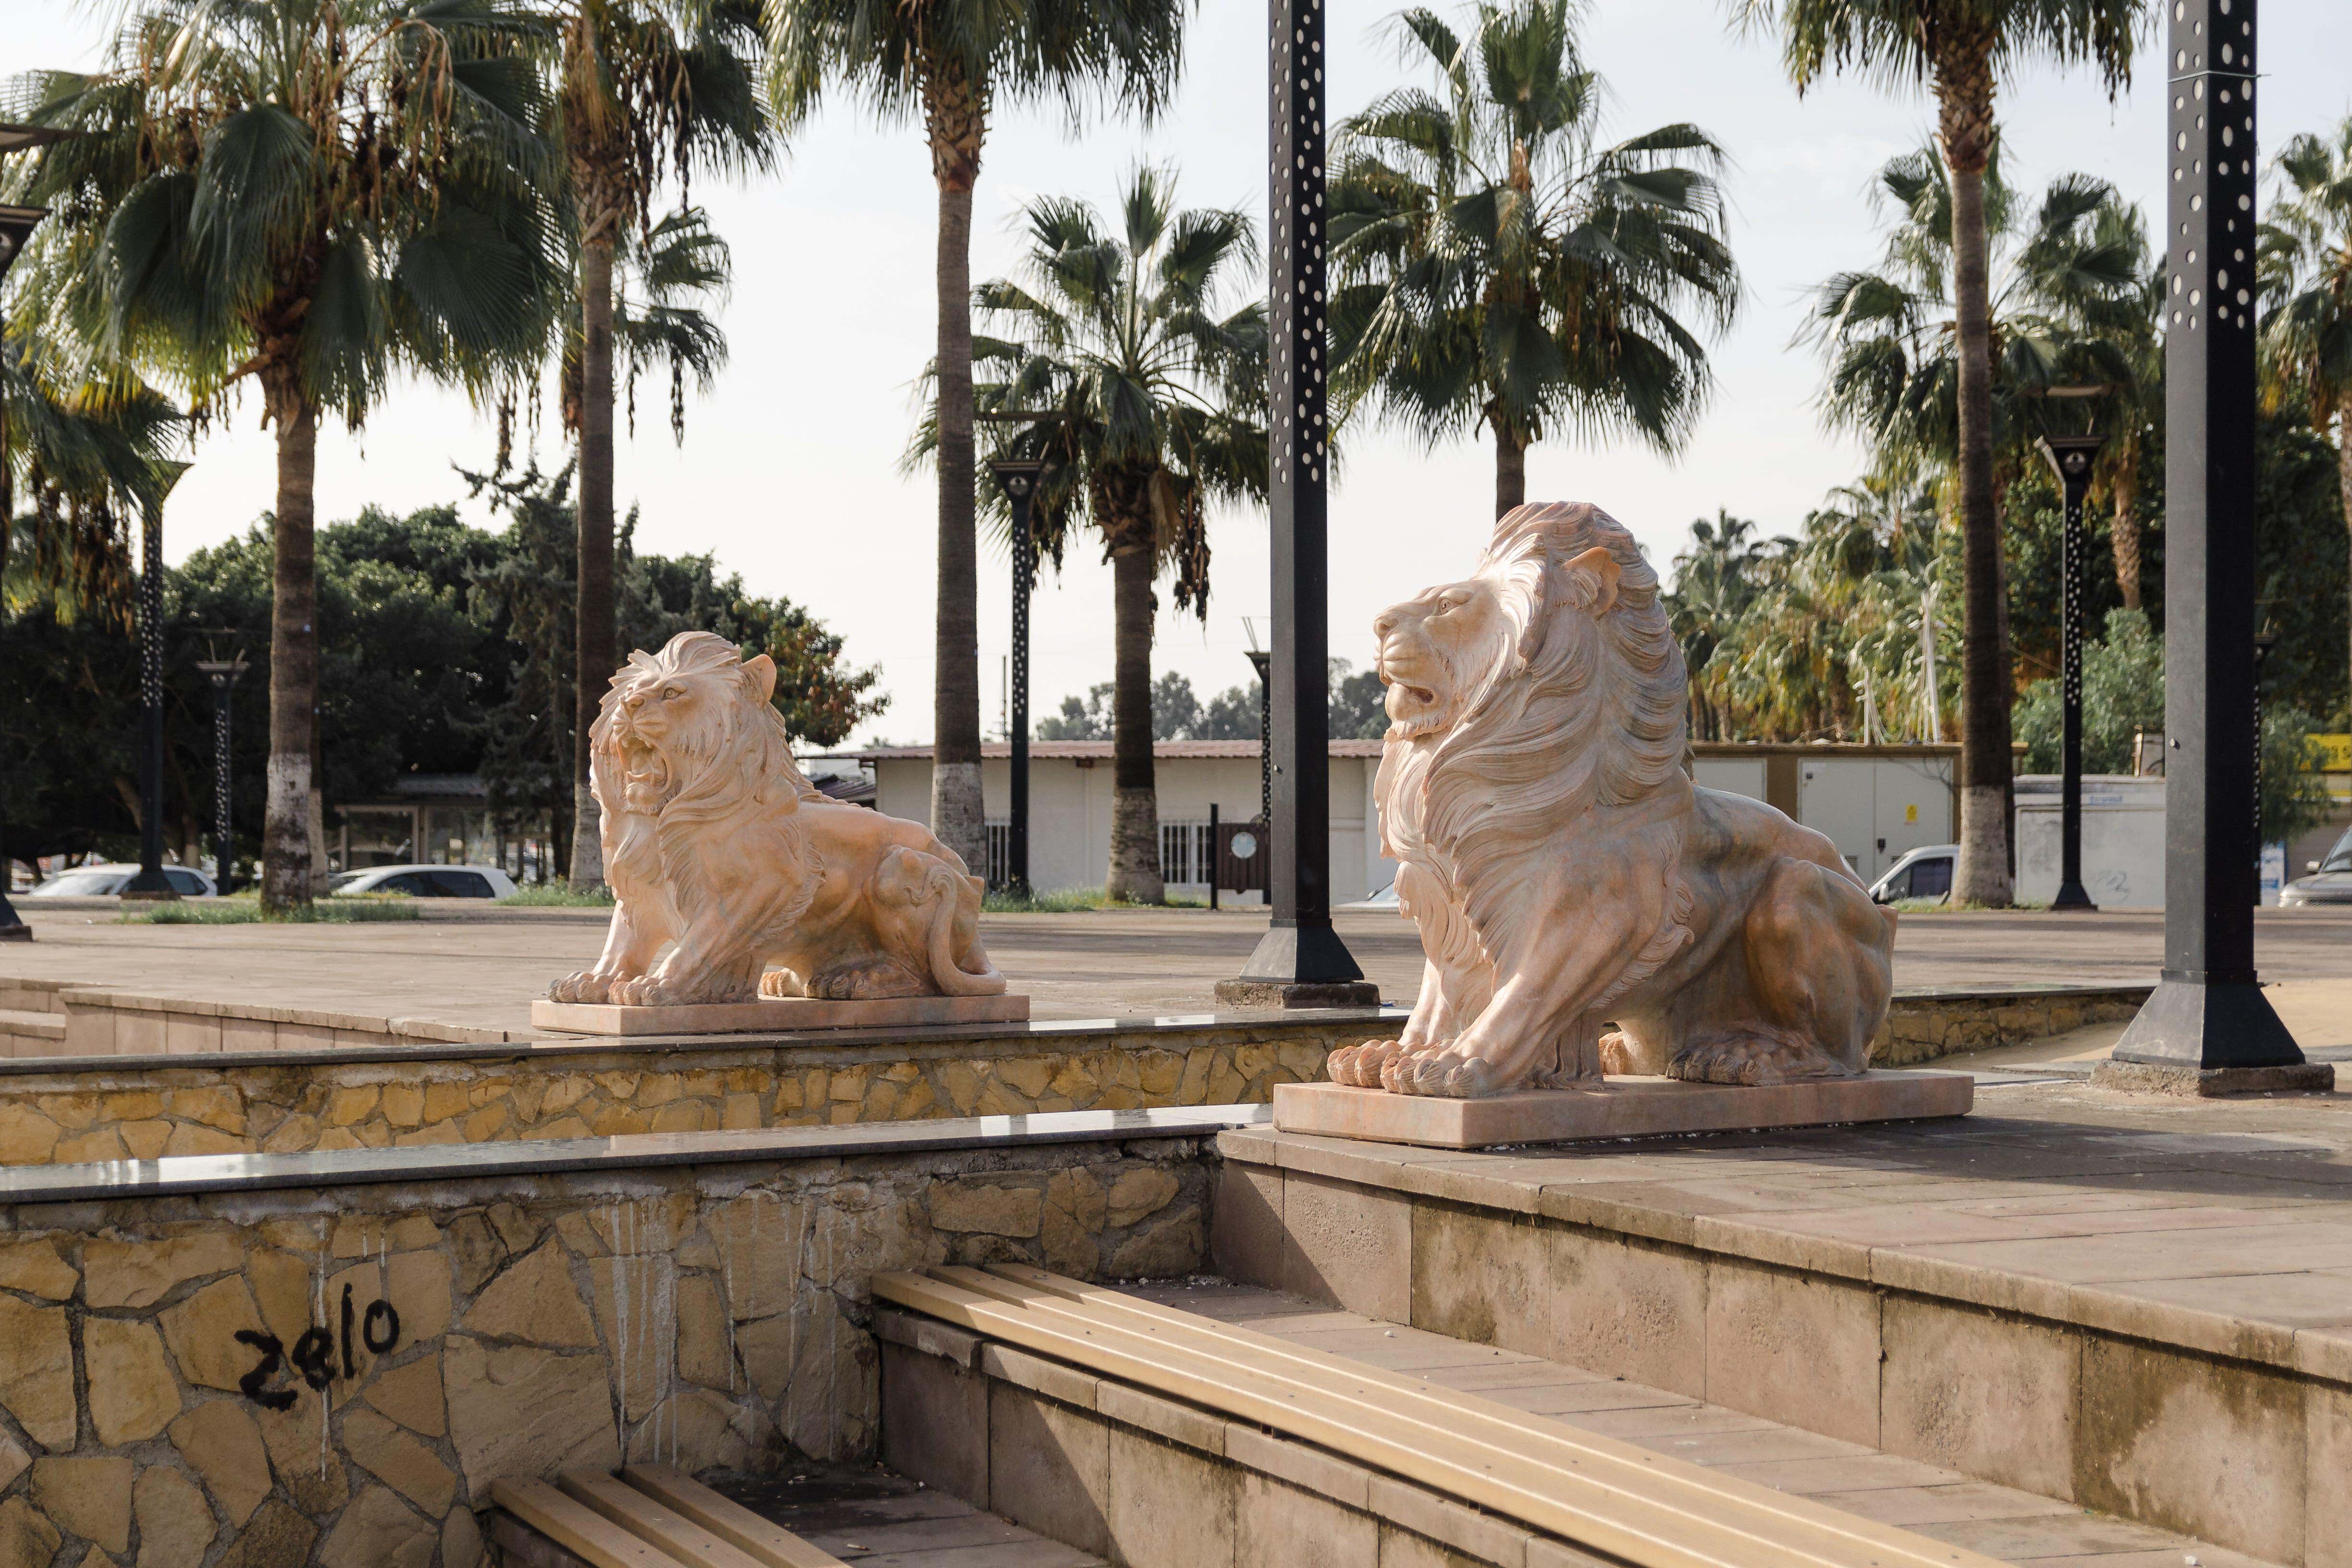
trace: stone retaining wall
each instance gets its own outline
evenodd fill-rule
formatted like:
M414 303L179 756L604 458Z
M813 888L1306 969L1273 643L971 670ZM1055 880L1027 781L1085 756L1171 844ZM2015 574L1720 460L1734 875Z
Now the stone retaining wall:
M513 1049L326 1050L296 1056L0 1063L0 1166L246 1152L278 1152L820 1125L1087 1110L1269 1102L1275 1084L1316 1079L1334 1045L1398 1033L1404 1015L1318 1015L1232 1023L981 1028L973 1031L861 1031L841 1045L802 1035L725 1045L638 1041Z
M438 1169L372 1152L262 1163L268 1190L114 1196L102 1171L18 1172L0 1188L0 1563L176 1568L476 1568L483 1554L476 1517L494 1479L635 1460L756 1471L799 1455L840 1463L874 1454L881 1399L866 1280L877 1270L1021 1258L1086 1277L1186 1275L1202 1266L1215 1118L1201 1117L1193 1136L989 1137L973 1122L954 1149L898 1152L860 1131L693 1141L644 1139L540 1154L469 1151ZM1041 1124L1113 1121L1111 1118L1042 1118Z
M2148 984L2116 986L2031 986L2003 989L1920 988L1898 994L1869 1056L1873 1065L1890 1068L1916 1065L1956 1054L2031 1042L2098 1023L2126 1021L2136 1015L2154 988Z

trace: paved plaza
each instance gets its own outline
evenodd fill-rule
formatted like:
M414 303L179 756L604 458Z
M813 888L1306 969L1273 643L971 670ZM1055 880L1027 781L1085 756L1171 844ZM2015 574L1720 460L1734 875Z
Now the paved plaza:
M121 924L110 902L52 908L25 900L37 942L0 949L0 976L61 980L194 999L406 1016L514 1029L529 1028L529 1004L554 977L593 963L604 938L604 910L496 908L461 900L428 901L415 922L220 926ZM1066 1018L1204 1012L1216 981L1237 973L1266 926L1259 910L1132 910L984 917L983 934L997 965L1034 998L1036 1017ZM2152 983L2162 960L2160 910L2070 915L2024 912L1903 915L1895 952L1898 987ZM2277 1005L2307 1049L2352 1046L2352 908L2264 911L2257 920L2258 960L2265 981L2299 983L2281 991ZM1419 989L1423 954L1412 923L1385 912L1342 911L1337 927L1387 1000L1409 1004ZM2098 1049L2116 1031L2090 1032L2074 1051Z

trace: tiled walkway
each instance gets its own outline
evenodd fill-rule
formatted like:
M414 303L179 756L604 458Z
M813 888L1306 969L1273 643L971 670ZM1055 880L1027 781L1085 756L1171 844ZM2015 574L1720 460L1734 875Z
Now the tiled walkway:
M2260 1560L2020 1490L1987 1484L1950 1471L1587 1370L1317 1306L1277 1292L1217 1282L1141 1289L1151 1299L1387 1370L1404 1372L1588 1432L1604 1435L2001 1559L2042 1568L2268 1568ZM937 1568L965 1568L964 1559L942 1557ZM931 1568L933 1558L907 1559Z
M855 1472L833 1472L722 1487L735 1500L858 1568L1102 1568L1102 1560L1030 1532L948 1495L878 1468Z

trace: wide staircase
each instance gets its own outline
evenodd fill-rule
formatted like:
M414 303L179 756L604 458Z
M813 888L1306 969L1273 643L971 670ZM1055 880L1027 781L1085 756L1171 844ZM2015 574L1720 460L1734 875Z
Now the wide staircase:
M894 1468L1065 1543L1137 1568L1339 1564L1382 1568L1986 1568L1996 1563L2063 1563L2066 1568L2150 1568L2164 1563L2251 1568L2255 1560L2146 1526L1603 1374L1305 1302L1271 1290L1206 1281L1130 1292L1087 1285L1021 1265L877 1276L877 1335L884 1341L885 1456Z

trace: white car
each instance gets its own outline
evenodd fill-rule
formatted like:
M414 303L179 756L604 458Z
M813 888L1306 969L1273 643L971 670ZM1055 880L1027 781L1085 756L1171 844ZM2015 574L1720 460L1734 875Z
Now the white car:
M2307 907L2311 905L2352 903L2352 830L2347 830L2323 859L2309 863L2309 870L2314 873L2289 883L2281 890L2279 903L2282 908Z
M515 884L504 870L489 866L415 865L373 867L341 873L330 879L329 891L331 896L353 896L364 894L400 894L413 897L491 899L509 897L516 891Z
M1948 900L1952 884L1953 868L1958 847L1955 845L1923 846L1905 853L1868 891L1874 901L1885 905L1910 899Z
M110 863L79 867L50 877L20 896L34 898L103 897L119 895L141 871L139 865ZM216 887L210 876L197 869L168 865L162 869L173 892L183 897L215 897Z

